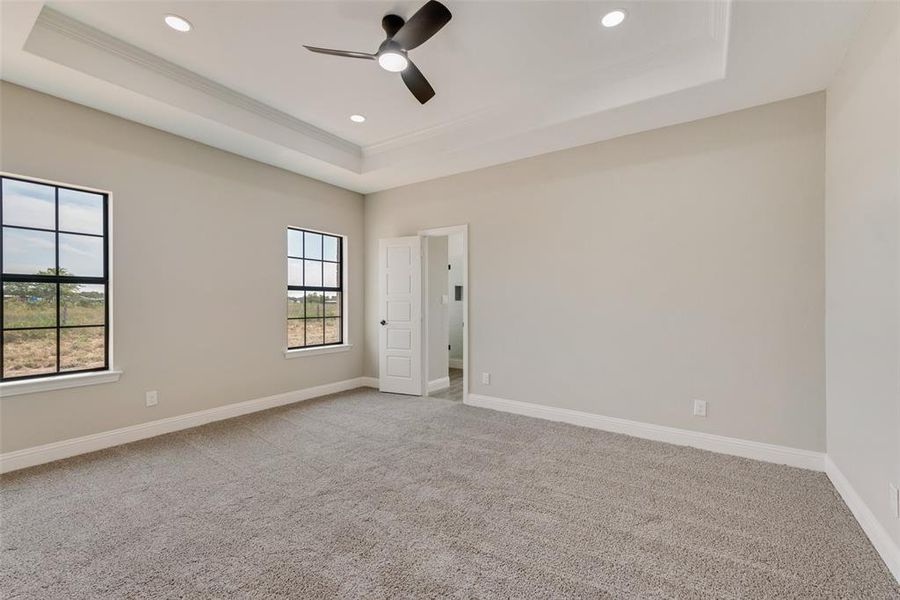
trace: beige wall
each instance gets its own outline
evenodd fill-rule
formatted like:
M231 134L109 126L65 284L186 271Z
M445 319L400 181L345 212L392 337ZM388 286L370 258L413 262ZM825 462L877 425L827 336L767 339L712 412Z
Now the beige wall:
M412 234L421 229L470 223L470 356L472 392L813 450L825 450L824 411L824 94L820 93L729 114L374 194L366 198L366 294L375 296L377 239ZM366 375L377 375L376 301L367 302ZM694 397L709 401L708 419L690 416ZM493 373L491 385L480 384L482 371Z
M125 371L118 383L3 398L0 407L0 448L3 452L360 376L362 371L363 251L363 199L360 195L4 82L0 88L0 168L6 171L113 191L115 365ZM349 236L351 341L357 345L350 352L286 360L282 352L285 342L286 226L306 226ZM159 406L146 409L143 396L146 390L159 390Z
M876 3L858 33L827 93L827 191L826 214L827 293L827 452L896 543L900 544L900 521L893 517L889 502L888 483L900 484L900 4L893 2Z
M824 450L823 232L824 98L819 94L375 194L367 198L339 189L16 86L2 84L2 169L114 191L116 365L125 371L120 383L5 398L0 405L2 452L377 372L374 258L378 238L412 234L424 228L470 223L471 353L473 392L810 449ZM350 235L351 352L284 360L284 227L304 226ZM710 401L707 420L689 416L693 397ZM144 391L160 390L160 406L144 408ZM362 330L364 288L368 299L368 330ZM491 386L479 383L484 370L493 374Z

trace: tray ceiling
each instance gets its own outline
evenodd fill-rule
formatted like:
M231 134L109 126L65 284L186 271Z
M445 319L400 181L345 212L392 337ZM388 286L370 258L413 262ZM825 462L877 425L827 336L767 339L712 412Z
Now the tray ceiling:
M391 11L408 18L422 2L3 2L2 78L246 156L362 192L378 190L812 92L825 87L868 5L855 2L479 2L446 0L454 18L441 32L410 55L436 88L437 97L420 106L395 75L379 69L375 63L311 54L300 44L373 51L383 39L380 18ZM195 25L190 33L174 33L161 20L167 12L182 15ZM606 11L625 6L629 19L612 30L599 25ZM365 114L366 123L351 123L350 114Z

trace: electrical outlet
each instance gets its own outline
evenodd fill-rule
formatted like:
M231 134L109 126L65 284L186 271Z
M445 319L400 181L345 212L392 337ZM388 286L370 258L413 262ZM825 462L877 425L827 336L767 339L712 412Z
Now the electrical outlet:
M890 491L890 495L891 509L893 514L895 518L900 518L900 490L897 486L893 484L889 484Z
M693 402L693 415L700 417L707 417L707 402L703 400L696 400L696 398Z
M145 402L147 407L157 406L158 402L158 391L146 391Z
M491 374L487 372L483 372L482 375L482 383L488 386L491 382Z

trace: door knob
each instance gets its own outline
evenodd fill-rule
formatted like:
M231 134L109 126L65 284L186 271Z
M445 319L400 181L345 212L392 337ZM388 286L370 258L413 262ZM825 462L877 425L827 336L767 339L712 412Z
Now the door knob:
M381 319L380 324L383 326L387 324L386 320L382 320Z

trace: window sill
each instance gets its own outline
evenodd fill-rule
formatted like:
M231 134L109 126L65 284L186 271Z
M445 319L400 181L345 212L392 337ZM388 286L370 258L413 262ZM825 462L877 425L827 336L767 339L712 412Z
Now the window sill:
M74 374L7 382L0 384L0 397L4 397L63 389L77 387L110 383L118 381L122 373L121 369Z
M349 351L354 346L351 344L343 344L339 345L287 350L284 351L285 358L289 359L322 354L329 354Z

